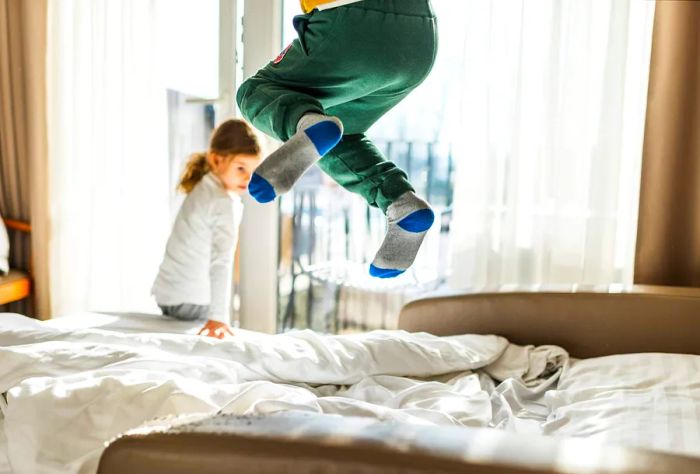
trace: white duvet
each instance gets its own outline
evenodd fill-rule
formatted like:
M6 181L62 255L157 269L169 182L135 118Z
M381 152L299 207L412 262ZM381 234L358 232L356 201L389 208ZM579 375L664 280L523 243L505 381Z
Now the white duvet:
M4 393L8 403L3 406L8 461L16 473L93 473L106 440L155 417L176 414L220 411L238 414L258 414L286 410L300 410L432 424L448 424L526 429L531 422L538 426L546 417L538 400L541 394L558 376L568 356L562 349L552 347L538 348L513 346L503 337L469 335L440 338L426 334L411 334L399 331L382 331L350 336L323 336L307 330L272 336L239 331L234 339L221 341L189 335L161 334L127 334L96 329L78 330L59 329L16 315L0 315L0 393Z

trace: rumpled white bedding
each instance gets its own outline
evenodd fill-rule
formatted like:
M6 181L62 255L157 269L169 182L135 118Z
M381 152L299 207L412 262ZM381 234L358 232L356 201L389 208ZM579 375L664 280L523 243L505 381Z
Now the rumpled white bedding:
M542 426L542 434L561 437L580 436L605 443L646 448L686 455L700 456L700 356L677 354L626 354L574 361L563 372L555 390L548 391L545 396L545 402L550 413L546 422Z
M284 410L295 410L371 417L419 423L528 428L546 421L541 394L556 380L567 360L566 352L556 347L515 347L502 337L469 335L438 338L427 334L410 334L400 331L382 331L350 336L323 336L307 330L272 336L240 331L235 338L221 341L189 335L163 334L128 334L95 329L64 330L17 315L0 315L0 393L6 393L8 405L3 409L9 461L15 473L93 473L106 440L155 417L176 414L219 411L238 414L258 414Z

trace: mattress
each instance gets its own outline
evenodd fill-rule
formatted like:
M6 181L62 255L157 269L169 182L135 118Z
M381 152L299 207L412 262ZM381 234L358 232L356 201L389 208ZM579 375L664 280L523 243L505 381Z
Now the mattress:
M201 327L203 323L199 321L190 322L177 320L159 314L139 313L106 313L82 312L55 318L44 322L44 326L64 330L98 329L126 333L164 333L187 334L196 334Z
M46 324L15 315L1 315L0 336L0 392L7 392L8 406L5 423L15 472L93 472L106 441L153 418L175 414L222 412L237 415L265 414L291 410L398 421L421 425L487 426L493 421L490 393L507 367L509 376L528 375L501 395L520 389L531 396L540 384L547 384L555 374L548 370L537 375L535 367L548 367L545 357L561 367L563 350L539 351L524 349L508 353L523 358L510 364L498 363L510 344L503 338L491 335L440 337L396 331L383 331L347 336L325 336L306 330L271 336L238 330L236 338L221 341L184 334L162 333L129 333L94 328L72 329Z
M651 449L683 455L700 456L700 355L657 354L627 354L573 361L563 373L556 388L547 392L545 400L549 414L545 423L541 425L542 434L560 437L581 437L610 444Z
M167 318L116 315L76 315L45 324L16 315L0 315L0 392L7 392L8 404L4 423L15 473L93 472L106 442L119 434L157 417L198 413L210 414L261 415L288 411L360 417L425 426L487 427L518 433L571 437L601 437L602 441L666 450L700 456L700 441L694 436L700 403L696 378L699 356L668 356L655 372L632 370L635 366L651 368L660 355L628 355L626 360L594 359L572 360L563 348L555 346L520 346L496 335L463 335L443 337L400 331L377 331L358 335L327 336L305 330L273 336L238 330L236 338L222 341L194 336L197 326L175 328ZM628 440L614 431L620 426L628 426L642 417L647 435ZM631 398L620 398L620 393L640 393L641 389L649 392L638 400L654 401L644 409L620 411ZM662 417L658 415L659 404L669 407ZM678 445L676 428L682 431L683 443ZM678 419L691 417L691 422L677 424ZM689 381L683 387L678 372ZM629 369L615 371L624 362ZM579 409L590 401L600 403ZM592 416L597 431L590 430Z

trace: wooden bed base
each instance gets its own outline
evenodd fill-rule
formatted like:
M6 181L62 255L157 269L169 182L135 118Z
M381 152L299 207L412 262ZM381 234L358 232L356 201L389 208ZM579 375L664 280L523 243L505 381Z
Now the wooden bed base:
M131 473L276 473L449 474L461 472L484 474L605 473L700 473L700 459L596 444L583 440L516 435L496 430L447 427L429 427L293 412L253 418L217 416L189 423L169 419L153 427L130 432L111 443L102 456L99 474ZM575 358L634 352L674 352L700 354L700 290L634 287L618 293L576 292L500 292L444 295L412 302L403 309L399 320L402 329L447 335L461 333L496 333L523 344L557 344L569 349Z

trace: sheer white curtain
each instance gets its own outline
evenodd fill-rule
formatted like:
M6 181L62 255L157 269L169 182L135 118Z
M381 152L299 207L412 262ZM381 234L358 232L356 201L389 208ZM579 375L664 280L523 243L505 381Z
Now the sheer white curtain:
M451 287L478 287L511 284L603 284L631 282L635 240L639 176L654 2L631 0L514 0L510 1L467 1L464 5L462 44L442 43L442 47L463 48L459 93L450 100L445 113L454 118L452 133L460 137L455 149L457 171L451 240L452 246Z
M166 93L158 74L156 3L152 0L50 0L49 5L48 95L52 210L52 275L53 315L85 310L125 311L154 309L150 288L162 255L170 223L168 169Z

